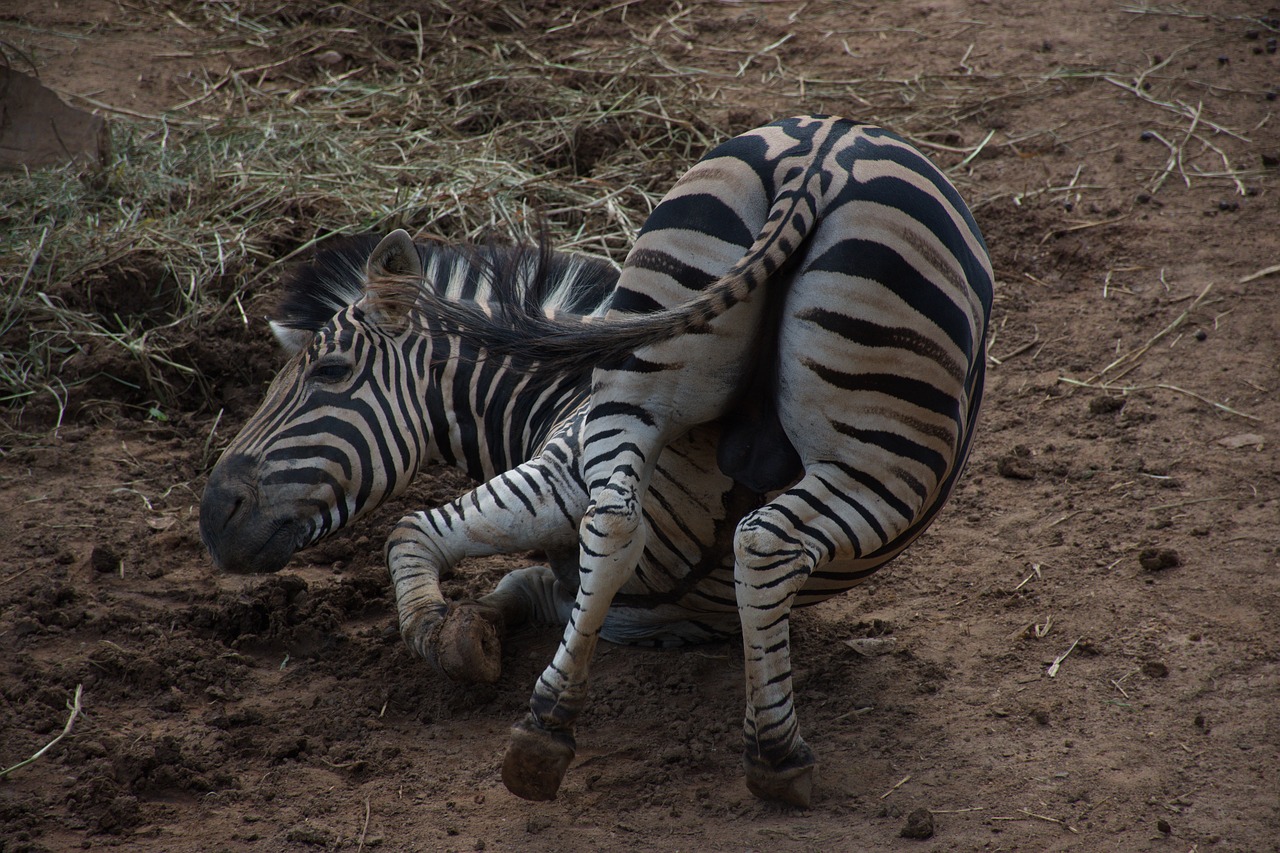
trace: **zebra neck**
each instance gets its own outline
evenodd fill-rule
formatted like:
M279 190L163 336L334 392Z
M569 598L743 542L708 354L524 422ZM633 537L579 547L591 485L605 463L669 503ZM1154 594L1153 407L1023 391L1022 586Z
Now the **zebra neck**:
M434 379L425 389L427 424L434 452L428 454L427 462L438 461L457 467L481 483L529 460L540 451L547 440L588 396L589 377L549 375L525 364L512 364L509 357L485 357L460 349L456 339L450 341L446 352L438 352L431 358L430 373Z

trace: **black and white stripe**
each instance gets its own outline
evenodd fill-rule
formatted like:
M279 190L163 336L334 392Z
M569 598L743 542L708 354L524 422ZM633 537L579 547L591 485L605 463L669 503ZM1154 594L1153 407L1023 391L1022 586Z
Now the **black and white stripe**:
M550 567L516 571L474 609L497 628L521 619L565 624L562 646L534 689L530 716L516 729L503 771L509 788L527 798L552 797L572 755L572 726L585 701L588 665L597 639L672 644L741 632L747 664L746 765L748 784L760 796L804 804L811 796L813 757L798 734L790 678L788 613L851 587L901 552L935 518L964 466L981 396L985 331L993 281L985 246L971 215L944 175L903 140L882 129L833 118L800 116L753 131L719 146L687 173L649 218L607 302L597 279L593 299L567 300L547 258L492 276L493 264L479 264L470 289L449 285L401 231L377 245L357 284L358 297L317 331L232 448L257 489L273 480L272 464L302 471L308 430L323 488L310 495L318 521L296 538L299 548L399 490L417 467L436 459L460 465L486 484L445 507L407 516L391 535L387 550L405 638L455 676L486 656L449 648L442 632L458 616L439 593L438 575L466 557L536 548L548 552ZM224 509L210 510L205 539L220 562L235 551L216 530ZM307 377L348 358L361 367L341 383Z

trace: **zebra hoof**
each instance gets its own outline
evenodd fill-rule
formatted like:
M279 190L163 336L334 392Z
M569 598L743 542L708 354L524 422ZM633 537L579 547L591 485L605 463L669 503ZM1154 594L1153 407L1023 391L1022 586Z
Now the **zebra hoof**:
M463 683L494 683L499 679L501 672L501 640L498 626L495 622L495 613L477 605L461 605L450 610L445 617L433 626L427 639L426 659L439 671L453 681Z
M747 785L752 794L761 799L804 808L809 808L817 775L815 758L812 751L801 741L798 746L785 761L778 765L771 765L749 752L744 755L743 761Z
M510 743L503 762L502 779L509 791L519 797L534 801L548 801L554 799L565 774L575 754L576 741L569 731L550 731L539 726L530 715L512 727Z

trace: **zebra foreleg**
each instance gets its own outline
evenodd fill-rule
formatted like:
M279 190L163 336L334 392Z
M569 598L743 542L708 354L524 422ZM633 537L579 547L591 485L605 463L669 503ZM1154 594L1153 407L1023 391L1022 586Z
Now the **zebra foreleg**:
M494 683L501 675L501 643L509 629L525 625L565 625L573 604L573 597L566 593L549 567L532 566L506 574L494 591L473 601L461 601L450 604L446 613L429 628L426 639L425 657L437 669L454 681L472 683Z
M512 739L504 760L502 778L507 788L521 798L540 801L554 798L577 749L572 727L586 703L589 665L613 597L633 574L645 545L646 529L641 512L639 492L631 477L617 477L597 493L594 502L584 515L579 529L580 551L580 585L556 655L535 686L530 703L530 714L512 728Z
M400 631L407 645L421 657L430 660L427 641L433 628L439 625L450 608L440 588L440 575L454 565L459 558L444 553L437 542L429 533L430 524L428 512L419 512L403 517L393 530L386 543L385 554L396 597Z
M539 463L529 463L509 472L445 506L403 517L387 541L387 560L396 595L401 634L410 648L453 681L492 683L501 672L501 636L510 625L565 621L568 605L548 567L534 567L509 574L491 594L472 602L450 603L444 599L439 583L440 576L465 558L536 548L563 548L574 541L574 527L567 511L572 490ZM557 489L562 502L537 500Z
M409 647L439 672L455 682L494 683L501 675L501 638L507 622L500 608L475 603L449 603L439 588L439 576L458 561L442 552L439 542L425 534L424 529L431 526L427 513L418 513L403 518L388 540L387 559L396 594L401 635Z

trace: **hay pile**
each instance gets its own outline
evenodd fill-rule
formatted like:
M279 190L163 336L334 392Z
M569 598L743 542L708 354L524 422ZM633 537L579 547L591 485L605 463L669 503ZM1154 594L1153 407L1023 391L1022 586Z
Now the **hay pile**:
M224 4L170 3L167 9L179 26L199 33L210 57L229 56L234 66L201 79L185 101L155 117L113 109L113 159L102 170L60 169L0 176L0 271L6 295L0 319L0 414L14 427L27 409L26 428L56 426L67 413L115 390L153 416L178 407L191 412L210 405L200 337L226 332L228 319L245 326L263 313L277 267L332 235L404 228L426 237L467 241L498 235L523 240L545 225L558 247L622 259L646 215L677 174L724 134L694 70L675 66L638 38L626 51L594 49L583 41L593 19L581 9L549 16L493 0L465 5L429 2L417 13L379 15L380 4L291 3L235 9ZM11 65L29 57L11 50Z

